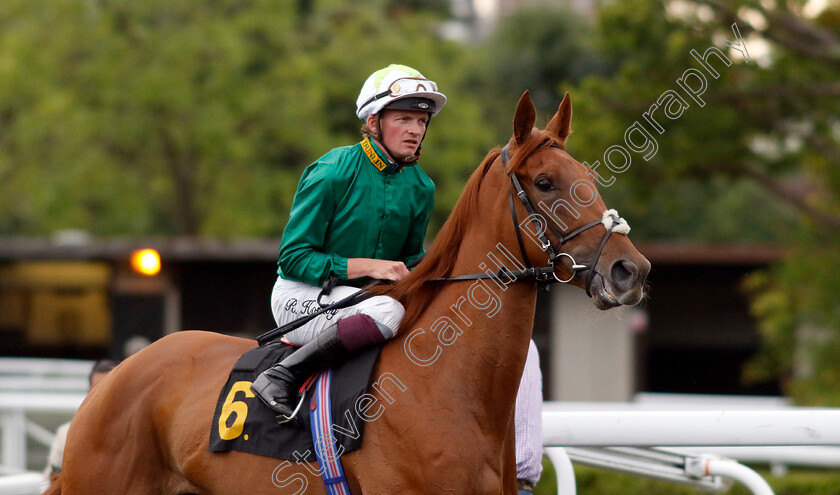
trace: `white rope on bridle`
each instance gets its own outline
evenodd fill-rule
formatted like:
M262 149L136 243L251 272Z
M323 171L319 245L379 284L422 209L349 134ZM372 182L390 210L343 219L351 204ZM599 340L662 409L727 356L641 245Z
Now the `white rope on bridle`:
M609 209L603 213L602 222L607 231L627 235L630 231L630 227L626 220L620 217L615 209Z

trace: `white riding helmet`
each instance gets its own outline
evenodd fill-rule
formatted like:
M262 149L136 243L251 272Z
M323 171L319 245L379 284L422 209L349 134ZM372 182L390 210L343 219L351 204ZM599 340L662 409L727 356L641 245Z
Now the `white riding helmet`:
M433 116L439 112L447 101L446 96L438 91L436 83L424 77L419 71L407 66L392 64L387 67L374 72L365 82L357 99L357 107L356 114L361 120L365 120L368 116L376 114L386 107L428 111Z

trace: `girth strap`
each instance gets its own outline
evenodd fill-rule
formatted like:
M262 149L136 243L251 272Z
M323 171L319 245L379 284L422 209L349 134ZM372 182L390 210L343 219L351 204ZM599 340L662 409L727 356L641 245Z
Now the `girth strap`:
M335 440L331 431L333 426L330 401L330 392L332 376L332 369L327 369L318 376L317 383L310 410L310 417L311 429L315 453L319 465L326 491L328 495L352 495L345 475L340 457L341 453L335 448Z

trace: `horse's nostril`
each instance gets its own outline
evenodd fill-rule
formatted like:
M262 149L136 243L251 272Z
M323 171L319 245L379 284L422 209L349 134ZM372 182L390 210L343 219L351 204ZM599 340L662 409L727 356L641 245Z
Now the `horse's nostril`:
M638 273L638 268L634 263L626 260L621 260L614 263L613 264L610 270L610 275L614 286L624 291L631 289Z

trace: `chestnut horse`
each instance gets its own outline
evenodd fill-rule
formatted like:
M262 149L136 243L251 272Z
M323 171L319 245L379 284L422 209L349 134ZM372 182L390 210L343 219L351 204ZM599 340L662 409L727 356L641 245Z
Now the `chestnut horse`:
M367 401L354 412L366 422L362 448L342 455L343 467L353 494L516 493L513 420L515 400L532 330L538 284L527 273L526 258L542 269L543 277L562 279L587 290L599 309L640 302L650 264L624 235L609 235L605 204L597 193L593 173L565 152L572 110L568 93L544 131L534 128L535 111L527 91L516 107L513 136L504 150L493 148L469 180L462 195L423 261L402 281L378 290L399 299L407 308L399 335L384 347L373 373ZM64 456L63 473L48 493L69 495L196 494L218 495L326 493L316 465L237 452L208 453L210 428L218 395L238 357L255 345L255 341L208 332L190 331L166 336L122 363L88 395L72 421ZM238 414L261 405L245 387L237 400ZM434 280L473 273L492 273L492 277L462 281ZM589 224L593 226L570 238L562 236ZM512 272L504 276L496 274L502 264ZM514 183L521 184L522 194L517 195ZM570 257L582 265L572 269Z

